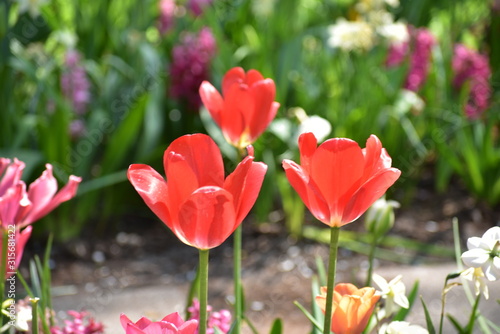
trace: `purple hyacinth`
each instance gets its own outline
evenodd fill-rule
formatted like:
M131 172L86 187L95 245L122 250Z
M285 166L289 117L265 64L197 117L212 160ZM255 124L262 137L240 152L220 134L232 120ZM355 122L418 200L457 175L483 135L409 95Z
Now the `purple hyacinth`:
M158 22L158 29L162 35L166 34L172 27L174 23L176 7L175 0L160 0L159 4L160 16Z
M205 7L209 6L212 2L214 0L189 0L187 6L192 13L196 16L198 16L202 14L204 10Z
M185 33L181 39L181 43L173 48L172 62L170 70L171 80L170 95L175 98L187 101L189 108L193 110L197 111L201 105L201 100L198 91L202 82L209 79L209 70L210 62L216 51L216 43L214 38L210 29L205 27L197 34Z
M469 82L470 88L469 98L464 110L468 118L478 118L489 106L489 101L491 94L491 89L489 81L491 73L488 57L480 54L473 50L469 49L463 45L457 44L454 49L454 55L452 61L452 67L455 75L453 81L453 86L458 90L467 82Z
M207 307L208 318L207 325L207 334L212 334L215 332L214 328L218 328L222 333L227 333L231 326L231 314L228 310L224 309L217 311L212 311L212 307L209 305ZM193 303L188 309L191 315L190 320L199 320L200 303L197 299L193 299ZM195 332L198 333L198 331Z
M412 91L418 91L425 81L427 77L430 65L432 47L435 43L435 39L429 31L423 28L418 29L414 29L411 33L413 40L413 52L411 56L410 70L405 83L405 88Z
M62 329L57 326L50 328L51 334L100 334L104 333L104 328L102 323L97 322L91 317L88 316L90 315L86 312L69 311L66 313L74 319L70 320L65 320L65 325Z
M423 28L417 28L409 27L410 41L406 43L395 44L390 47L386 62L386 66L391 67L401 65L411 51L410 60L409 72L405 81L404 88L415 92L419 90L425 81L427 77L430 65L432 47L436 42L432 34L427 30Z
M87 111L87 106L90 101L90 85L85 70L80 63L80 54L75 50L69 50L65 56L65 68L60 78L60 82L63 94L71 103L76 114L81 115Z

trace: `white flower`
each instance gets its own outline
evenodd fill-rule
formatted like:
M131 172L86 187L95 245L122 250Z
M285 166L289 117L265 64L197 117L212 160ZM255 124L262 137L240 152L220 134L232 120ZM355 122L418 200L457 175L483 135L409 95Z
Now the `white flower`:
M467 280L471 281L474 283L475 291L476 296L480 294L482 290L485 299L489 299L489 291L485 281L485 276L483 272L481 267L476 268L472 267L471 267L461 273L460 275Z
M385 0L385 3L390 6L395 8L399 6L399 0Z
M308 117L300 123L297 133L297 137L304 133L308 132L312 132L315 136L318 142L322 142L331 132L331 124L327 120L316 115L311 115L313 116Z
M25 12L28 12L31 17L37 17L40 13L40 7L44 4L49 2L49 0L16 0L19 4L19 13L21 14Z
M374 35L372 27L367 23L363 21L348 21L344 19L338 19L335 24L329 27L329 32L330 36L328 40L329 47L339 48L345 51L360 50L368 50L373 46L374 40Z
M426 334L430 333L423 327L417 325L413 325L407 322L401 321L395 321L388 324L383 324L379 331L379 334Z
M486 278L490 281L494 281L500 278L500 227L496 226L486 231L481 238L477 237L472 237L468 239L467 244L469 250L463 253L461 257L463 261L467 266L477 268L481 267Z
M408 29L406 24L401 22L396 22L394 23L386 24L381 26L377 28L377 32L391 44L401 44L406 42L409 40L409 36Z
M16 317L15 328L20 331L25 331L26 333L29 329L29 325L28 322L32 322L32 310L30 306L20 306L17 312Z
M385 312L386 316L393 314L396 310L395 304L403 308L408 309L409 305L409 301L405 294L405 285L401 280L402 276L399 275L393 279L388 283L384 278L374 273L372 277L373 280L381 290L380 291L382 298L386 299L385 304Z

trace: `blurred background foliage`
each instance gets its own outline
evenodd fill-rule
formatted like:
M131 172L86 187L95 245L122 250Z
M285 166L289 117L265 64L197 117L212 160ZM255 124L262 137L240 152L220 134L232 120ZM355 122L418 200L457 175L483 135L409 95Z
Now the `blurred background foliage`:
M103 233L114 229L122 217L132 215L138 220L149 212L126 180L126 170L131 163L147 163L162 172L162 154L172 140L184 134L199 132L210 133L221 146L229 172L235 167L236 153L224 141L218 129L201 105L196 92L202 80L208 80L218 87L225 72L232 67L253 68L275 80L280 111L269 129L254 145L257 159L270 165L264 186L254 211L257 222L274 221L284 218L290 233L301 236L305 210L301 201L286 182L280 165L283 158L298 159L296 139L309 120L313 129L331 137L350 137L363 146L370 134L377 134L403 175L394 188L399 190L406 206L410 203L421 173L426 168L433 170L436 189L445 193L451 182L461 182L477 200L495 207L500 201L500 147L498 143L500 90L500 0L413 0L188 0L105 0L94 2L79 0L0 0L0 156L17 157L26 162L25 178L35 178L47 162L53 164L56 177L64 183L71 173L83 178L77 198L65 204L39 224L56 233L57 240L68 240L84 233ZM323 122L314 124L312 116L320 116Z

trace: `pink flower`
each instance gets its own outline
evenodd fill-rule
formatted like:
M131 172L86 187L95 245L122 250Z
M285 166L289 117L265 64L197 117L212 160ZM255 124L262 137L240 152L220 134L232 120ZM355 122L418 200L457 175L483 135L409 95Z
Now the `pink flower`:
M454 55L452 61L452 67L455 75L453 81L453 85L458 91L466 82L470 82L469 100L465 107L465 113L470 118L478 118L489 106L489 100L491 96L491 88L489 81L491 74L488 57L480 54L473 50L469 49L463 45L457 44L454 49Z
M140 318L136 323L132 322L125 314L121 314L120 318L121 324L126 334L195 334L198 328L198 321L194 320L184 321L176 311L176 313L172 313L166 316L161 321L154 322L144 317Z
M57 192L58 188L57 182L52 173L52 165L46 163L46 169L38 179L31 183L27 191L25 183L20 179L25 165L24 163L16 159L11 163L11 159L0 158L0 192L0 222L5 229L7 225L14 224L19 229L31 224L46 215L62 203L74 197L82 178L71 175L67 184Z
M160 14L158 25L158 29L162 35L166 34L172 27L174 23L175 15L176 5L174 0L160 0L159 4Z
M187 5L190 11L196 16L198 16L202 14L204 10L205 7L209 6L212 2L214 0L189 0Z
M79 115L86 113L87 106L90 101L90 86L85 69L80 63L80 54L75 50L69 50L65 56L65 69L61 76L60 82L63 94L71 103L75 112Z
M207 329L206 333L211 334L215 333L215 328L217 328L223 333L227 333L231 326L231 314L228 310L224 309L217 311L212 311L212 307L209 305L207 306L208 320ZM197 299L193 299L193 305L188 308L189 313L190 312L191 316L189 320L195 319L195 320L199 321L200 304ZM198 331L194 332L197 334Z
M8 279L17 269L21 261L25 245L30 237L32 230L32 226L28 226L28 227L21 231L16 229L8 232L8 245L7 250L9 255L13 253L15 254L14 264L10 263L11 259L10 256L7 256L7 265L5 279ZM0 259L4 258L4 254L2 254L2 250L3 238L0 238ZM14 245L15 251L10 250L12 244ZM5 230L3 233L7 233Z
M429 71L432 48L436 42L432 34L427 30L423 28L417 29L409 26L410 38L410 43L395 44L390 47L388 56L386 60L386 66L391 67L401 65L410 51L410 63L409 72L405 81L404 88L415 92L419 90L425 81Z
M104 327L102 323L97 322L86 312L69 311L66 313L74 319L64 321L65 325L63 328L57 326L50 328L51 334L104 334ZM87 320L87 324L85 324L85 320Z
M170 90L170 94L172 97L186 101L188 105L193 111L197 111L201 105L201 99L198 91L201 83L209 78L209 68L210 62L216 51L216 43L214 38L210 29L205 27L196 35L189 33L185 33L181 40L181 44L177 45L173 48L172 62L170 70L170 76L172 79Z

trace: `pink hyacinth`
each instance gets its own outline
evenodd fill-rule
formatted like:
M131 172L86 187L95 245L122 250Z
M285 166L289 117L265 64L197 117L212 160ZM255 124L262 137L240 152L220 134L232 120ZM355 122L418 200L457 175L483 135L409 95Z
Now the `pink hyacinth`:
M453 81L453 86L458 90L468 81L470 85L469 99L465 107L466 116L472 119L479 117L489 106L489 101L491 94L491 87L489 81L491 74L488 57L480 54L473 50L469 49L463 45L457 44L454 49L454 54L452 62L452 67L455 75Z
M198 328L198 321L194 320L184 321L183 320L178 313L171 313L163 318L162 320L154 322L144 317L141 318L135 323L129 319L125 314L121 314L120 319L121 324L126 334L193 334L197 332Z
M159 5L160 12L160 16L158 22L158 29L162 35L166 34L172 27L174 23L175 17L175 13L176 7L175 0L160 0Z
M90 84L87 77L86 71L80 63L80 54L75 50L69 50L65 56L65 68L61 76L60 83L63 94L71 103L76 114L81 115L87 111L87 106L90 101Z
M185 100L193 111L197 111L201 105L201 101L198 90L202 82L209 78L209 68L210 62L216 51L216 43L211 31L208 27L204 27L197 35L189 33L185 33L181 40L181 43L173 48L172 62L170 70L171 83L170 92L171 96L178 99Z
M212 308L209 304L207 307L207 319L208 317L207 325L207 329L206 333L211 334L215 333L215 328L217 328L223 333L227 333L231 326L231 314L228 310L224 309L217 311L212 311ZM191 314L190 319L194 319L199 321L200 305L199 301L197 299L193 299L193 305L188 308L188 310ZM198 331L195 332L198 333Z
M196 16L198 16L202 14L205 8L211 4L213 0L189 0L187 6L192 13Z
M14 263L10 262L12 259L9 257L7 257L7 265L5 275L5 279L7 279L15 273L21 261L25 246L27 242L30 237L32 230L32 226L29 226L21 231L17 230L13 230L8 232L8 247L7 249L9 254L15 253ZM0 240L0 259L4 258L4 254L2 254L3 244L3 237ZM15 251L13 253L10 248L13 243Z
M57 326L51 328L50 330L51 334L100 334L104 333L104 327L102 323L96 321L86 312L69 311L66 313L74 319L64 321L65 326L61 328Z
M391 67L401 65L411 51L410 60L409 72L405 81L404 88L415 92L419 90L425 81L429 72L432 48L436 42L432 34L426 29L409 27L410 38L409 42L391 45L386 61L386 66Z

